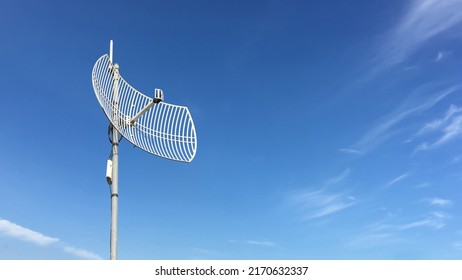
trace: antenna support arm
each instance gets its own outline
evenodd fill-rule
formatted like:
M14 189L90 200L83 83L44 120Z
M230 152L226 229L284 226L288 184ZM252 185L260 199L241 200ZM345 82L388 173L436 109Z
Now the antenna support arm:
M151 102L150 102L142 109L132 118L129 121L131 125L133 125L139 117L140 117L150 109L153 105L163 101L163 91L160 89L155 89L155 95Z

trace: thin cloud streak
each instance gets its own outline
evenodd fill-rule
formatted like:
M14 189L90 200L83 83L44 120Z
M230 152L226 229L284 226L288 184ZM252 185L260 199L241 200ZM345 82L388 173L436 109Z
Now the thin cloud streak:
M381 246L388 246L388 245L400 242L400 241L394 234L390 233L363 233L358 235L348 238L345 246L349 248L355 248L368 249Z
M223 257L226 256L221 253L213 250L212 250L201 248L195 247L191 247L191 249L195 252L200 254L209 256L210 257ZM202 258L196 258L199 259L204 259Z
M422 220L421 220L402 225L398 228L401 230L406 230L415 228L420 227L430 227L435 229L439 229L445 226L445 223L441 222L443 221L427 218Z
M425 200L429 205L441 207L450 207L454 205L454 202L450 200L446 199L438 198L439 197L435 197L426 199Z
M39 246L48 246L56 244L65 252L75 256L81 259L104 259L96 254L87 250L83 249L75 248L71 246L66 245L57 238L47 236L43 234L21 226L9 221L5 219L0 219L0 233L13 238L29 242Z
M342 193L331 193L324 189L313 190L311 189L297 192L293 194L289 197L289 203L303 212L304 218L310 220L319 218L339 212L348 208L355 204L356 200L353 196L346 195Z
M437 119L431 122L424 125L415 135L415 137L422 137L425 135L432 133L441 133L442 135L436 140L432 143L423 142L414 149L414 154L420 151L425 151L431 149L436 148L445 144L449 142L462 134L462 114L459 114L462 112L462 108L454 105L451 105L443 118Z
M428 41L445 32L459 25L462 21L462 1L456 0L413 0L408 9L395 27L391 31L386 38L384 42L381 43L382 47L380 50L379 58L381 67L388 67L402 62ZM440 60L444 57L442 53Z
M60 239L47 236L43 234L29 229L18 225L2 218L0 221L0 233L14 238L33 243L33 244L41 246L46 246L50 245L59 241Z
M450 215L444 212L435 211L437 212L430 212L420 219L403 223L391 223L387 221L388 219L373 223L361 229L361 233L355 236L348 238L345 245L348 247L360 248L369 247L388 246L390 243L405 242L405 232L418 229L423 229L440 230L446 226L446 221L452 218Z
M457 85L449 88L436 94L431 98L419 104L407 105L408 101L403 104L396 110L382 119L379 123L367 132L365 134L353 147L354 150L366 152L374 148L384 141L386 140L396 133L393 128L406 119L418 113L421 113L431 108L448 96L458 90L461 86Z
M452 217L445 212L435 211L436 212L431 212L425 215L424 218L417 220L405 223L401 223L397 224L389 223L384 222L384 221L372 224L368 228L368 232L384 232L382 231L390 232L394 232L405 231L421 227L427 227L436 230L443 228L447 224L444 222Z
M351 172L352 171L348 168L347 167L342 173L335 177L328 179L326 183L329 185L336 184L337 184L343 181L348 177Z
M438 36L462 24L462 1L456 0L413 0L408 2L408 6L396 24L377 43L376 54L374 58L370 60L370 65L366 80L379 74L384 70L394 65L400 64L406 60L422 46ZM402 107L384 118L353 145L340 150L345 153L355 154L367 154L373 149L397 133L396 126L405 119L417 113L425 111L456 90L458 86L448 89L427 102L413 107ZM436 57L435 62L440 62L451 53L449 52L440 50ZM432 146L425 143L415 150L424 150ZM443 139L441 143L447 140Z
M452 54L452 52L446 51L439 51L437 54L437 55L434 62L436 62L436 63L440 62L444 59L445 59Z
M446 226L445 220L452 218L447 214L443 212L432 212L425 218L424 219L405 224L398 226L399 231L400 230L407 230L420 227L429 227L433 229L438 230Z
M426 124L416 133L414 137L419 136L433 132L438 130L445 126L452 118L455 114L462 112L462 108L451 104L444 117L439 119L434 120Z
M63 251L67 253L71 254L77 257L82 259L95 260L100 260L104 259L100 256L92 252L88 251L84 249L75 248L70 246L65 246L64 248L63 246Z
M415 186L414 187L414 188L419 189L426 188L430 187L431 184L427 182L423 182Z
M365 153L359 150L347 148L342 148L337 150L343 153L350 154L360 155L364 155Z
M451 122L448 126L443 129L444 134L431 146L438 146L443 144L458 136L462 133L462 116L458 116L454 118L453 118Z
M410 175L409 173L404 173L397 177L392 180L385 185L385 188L387 188L399 182L400 181L401 181Z
M228 240L228 242L238 244L243 244L255 246L266 247L275 247L278 245L274 242L270 241L262 241L252 240L242 241L231 239L232 240Z
M259 241L249 240L245 243L252 245L260 246L265 247L274 247L277 245L273 242L267 241Z

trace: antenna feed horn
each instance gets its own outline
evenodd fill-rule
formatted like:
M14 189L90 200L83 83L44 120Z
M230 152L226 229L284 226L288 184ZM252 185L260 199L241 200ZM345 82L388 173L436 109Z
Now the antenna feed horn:
M154 92L154 100L153 98L154 103L158 103L162 101L163 101L164 97L164 94L162 90L156 88Z

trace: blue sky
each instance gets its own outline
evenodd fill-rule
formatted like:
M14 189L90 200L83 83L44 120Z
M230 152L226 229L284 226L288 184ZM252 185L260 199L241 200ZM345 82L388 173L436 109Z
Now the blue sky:
M111 149L106 135L108 122L94 95L91 82L91 70L97 59L109 51L109 40L114 39L114 59L120 66L120 74L135 88L149 95L156 88L163 88L166 102L188 106L195 122L199 141L196 158L189 164L173 162L150 155L124 141L120 145L119 202L119 258L124 259L460 259L462 255L462 149L462 86L460 71L462 64L462 0L387 1L68 1L7 1L0 8L1 115L0 160L0 259L107 259L109 254L110 198L105 178L106 160Z

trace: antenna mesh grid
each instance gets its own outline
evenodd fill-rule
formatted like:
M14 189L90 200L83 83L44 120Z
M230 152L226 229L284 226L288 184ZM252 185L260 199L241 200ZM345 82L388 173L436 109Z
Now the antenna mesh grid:
M95 94L108 119L127 140L136 146L148 152L161 157L182 162L191 162L195 155L197 147L197 143L195 127L191 116L187 107L174 105L162 102L155 104L132 124L129 122L133 117L150 103L153 99L143 94L132 87L120 76L119 82L118 99L117 103L114 102L114 83L112 71L112 65L107 54L100 57L95 64L92 73L92 81Z

